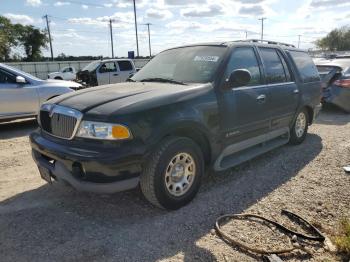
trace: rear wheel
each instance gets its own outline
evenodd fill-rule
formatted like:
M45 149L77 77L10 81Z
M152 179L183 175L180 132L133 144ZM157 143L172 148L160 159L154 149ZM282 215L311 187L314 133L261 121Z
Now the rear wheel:
M290 143L295 145L300 144L304 141L307 134L308 128L309 119L308 118L308 114L306 110L307 109L303 109L298 112L298 113L294 123L290 131Z
M146 159L140 181L141 189L147 200L156 206L167 209L177 209L185 205L194 198L200 186L201 177L204 171L204 162L202 153L198 145L190 139L182 137L170 137L163 140L150 156Z
M56 77L53 79L59 80L63 80L62 77Z

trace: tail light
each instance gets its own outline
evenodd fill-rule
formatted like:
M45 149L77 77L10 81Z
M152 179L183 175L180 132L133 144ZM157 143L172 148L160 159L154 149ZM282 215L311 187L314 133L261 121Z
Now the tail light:
M338 79L340 80L336 80L334 83L334 85L344 88L350 88L350 79Z

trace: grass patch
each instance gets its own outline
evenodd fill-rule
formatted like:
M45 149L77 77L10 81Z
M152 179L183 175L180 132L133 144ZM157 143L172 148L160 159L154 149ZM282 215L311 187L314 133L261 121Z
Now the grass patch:
M350 258L350 219L345 219L345 218L340 221L339 231L338 229L337 235L334 238L334 243L337 247L339 252L346 256Z

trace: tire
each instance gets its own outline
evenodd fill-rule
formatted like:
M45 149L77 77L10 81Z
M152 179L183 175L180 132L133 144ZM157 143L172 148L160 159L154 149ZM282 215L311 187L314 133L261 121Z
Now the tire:
M202 152L198 145L189 138L179 137L166 137L159 145L145 160L140 180L140 187L146 199L155 206L165 209L174 210L178 209L190 202L194 198L198 191L200 186L201 178L204 172L204 161Z
M290 139L289 143L295 145L301 144L304 141L307 134L308 128L309 118L308 113L304 107L303 109L299 111L295 119L292 127L290 130Z

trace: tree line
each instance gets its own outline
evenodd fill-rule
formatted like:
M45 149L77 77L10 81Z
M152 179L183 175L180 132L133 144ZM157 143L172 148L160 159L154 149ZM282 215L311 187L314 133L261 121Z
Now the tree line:
M47 31L39 29L31 25L14 24L7 18L3 16L0 16L0 61L22 60L27 61L36 61L42 57L41 49L47 47L48 40ZM26 54L24 58L22 58L22 53Z
M327 36L316 41L316 46L321 49L327 51L350 51L350 28L349 26L345 26L338 29L335 29L328 33Z

